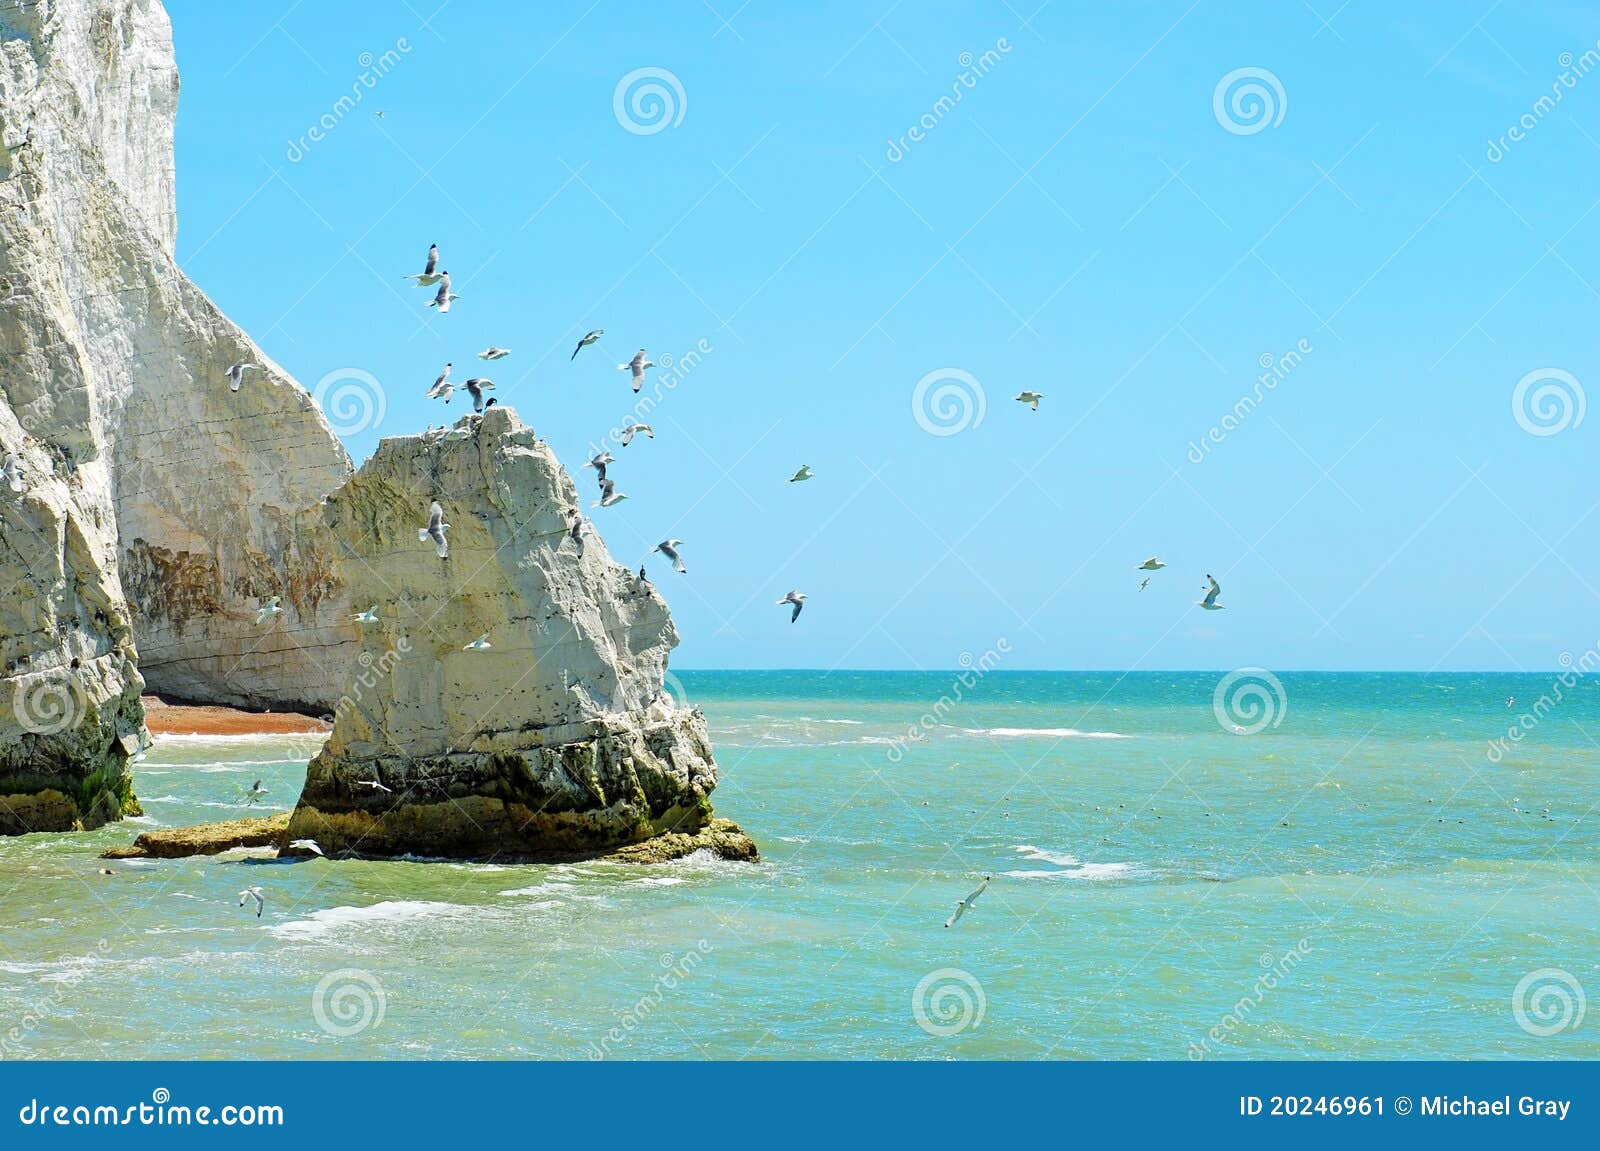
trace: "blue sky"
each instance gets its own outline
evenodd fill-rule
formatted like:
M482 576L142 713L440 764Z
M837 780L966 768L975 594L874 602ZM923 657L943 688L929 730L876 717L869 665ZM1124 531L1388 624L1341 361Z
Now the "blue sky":
M612 553L633 565L657 539L682 537L689 576L651 564L684 634L681 667L946 667L1007 639L1009 668L1545 668L1600 641L1596 448L1600 417L1549 409L1558 432L1512 410L1520 379L1568 398L1599 386L1600 74L1581 59L1600 40L1600 12L1572 6L1347 3L923 4L598 4L560 8L470 0L262 7L170 0L183 85L178 124L179 258L192 277L307 387L341 367L371 372L386 395L382 425L346 437L352 455L461 411L422 398L444 360L470 375L491 342L516 350L492 371L501 395L575 467L635 400L615 365L643 345L657 358L711 348L650 415L657 438L615 452L626 503L595 515ZM619 80L643 67L672 73L670 125L630 132L613 109ZM425 291L405 286L434 240L462 298L448 317L430 315ZM912 404L928 374L971 400L952 435ZM1304 346L1299 362L1229 429L1220 427L1271 360ZM373 57L395 61L346 115L333 111ZM1266 121L1231 109L1237 82L1266 94ZM1194 608L1206 571L1222 580L1224 613ZM793 586L812 597L796 625L772 602ZM1133 567L1153 552L1170 562L1141 594ZM594 326L607 337L569 363L575 338ZM1037 414L1010 400L1023 387L1046 393ZM325 113L336 121L320 141L296 145ZM809 484L785 482L802 462L818 473Z

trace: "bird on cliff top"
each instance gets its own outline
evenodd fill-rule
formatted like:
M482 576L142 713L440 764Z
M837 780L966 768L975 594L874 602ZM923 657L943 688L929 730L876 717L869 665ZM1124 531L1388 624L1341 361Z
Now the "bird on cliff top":
M955 911L945 924L946 929L952 927L966 911L972 909L978 897L982 895L991 882L992 876L984 875L981 885L962 900L957 901Z
M676 548L684 542L678 539L667 539L652 548L652 552L659 552L665 556L679 573L686 573L686 568Z
M1023 391L1014 397L1015 401L1027 404L1032 411L1037 411L1039 406L1039 402L1043 397L1043 393L1034 391Z
M306 850L311 852L320 857L325 857L323 851L318 843L313 839L297 839L291 841L289 845L290 849Z
M247 901L253 899L257 906L257 917L261 917L264 910L265 899L263 889L259 886L251 886L240 892L238 896L239 900L239 907L244 907Z
M262 787L262 780L258 778L246 792L246 803L252 805L260 802L261 798L267 794L266 789Z
M505 357L511 354L512 350L491 345L491 346L478 354L478 358L489 361L496 361Z
M627 499L626 493L620 493L615 490L616 481L611 479L604 479L601 484L602 498L591 505L597 507L610 507Z
M802 465L790 479L790 483L806 481L814 477L814 473L809 465Z
M632 389L636 393L641 390L645 370L657 365L647 359L647 353L645 349L640 349L628 363L618 365L618 369L630 371L632 376Z
M481 413L484 409L483 391L495 388L495 384L491 379L483 377L476 377L467 379L463 386L474 402L474 411Z
M488 633L483 633L476 639L464 646L462 650L467 651L482 651L489 650L492 646L489 640Z
M808 597L803 593L796 590L790 590L784 598L777 601L777 605L792 604L793 608L791 616L791 624L797 620Z
M430 540L434 542L438 556L442 559L448 558L449 551L445 533L449 530L450 525L443 521L444 512L440 503L436 501L430 504L428 526L417 530L419 542Z
M569 522L567 533L570 539L581 548L582 544L581 532L584 522L580 509L573 508L568 511Z
M1220 586L1214 577L1208 573L1206 577L1209 585L1207 593L1201 601L1195 601L1197 605L1208 611L1223 610L1223 605L1216 602L1221 590Z
M353 622L364 624L375 623L379 622L379 618L377 614L378 607L375 603L368 610L358 613L352 617Z
M572 355L569 359L569 363L585 347L594 344L604 333L604 329L596 329L590 331L579 340Z
M22 465L20 459L16 454L12 453L6 457L2 474L13 492L22 492L24 487L24 478Z
M619 438L622 446L626 447L631 443L637 434L642 433L653 440L653 428L643 423L635 422L619 430Z
M280 614L282 610L279 596L272 596L258 608L257 624L261 624Z
M597 469L599 483L603 488L606 478L606 468L609 463L614 462L614 458L607 450L603 450L588 460L584 466Z
M1146 559L1136 570L1153 571L1160 570L1167 566L1165 562L1153 556Z
M227 370L227 376L229 383L230 391L237 392L241 390L244 372L248 370L262 370L260 366L246 362L235 362Z

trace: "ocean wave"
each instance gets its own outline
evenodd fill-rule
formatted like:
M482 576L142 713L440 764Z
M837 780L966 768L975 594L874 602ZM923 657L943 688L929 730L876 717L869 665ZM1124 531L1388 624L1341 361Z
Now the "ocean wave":
M996 727L994 728L965 728L961 729L965 734L1013 738L1073 738L1122 740L1136 737L1122 733L1099 731L1084 731L1072 728L1030 728Z
M1080 865L1081 861L1076 857L1070 854L1053 852L1031 845L1014 845L1012 850L1022 855L1028 862L1041 862L1055 864L1059 866L1074 867Z
M342 906L319 910L304 918L269 927L268 933L279 939L297 942L317 942L345 929L378 928L395 935L391 929L423 919L439 917L468 917L476 919L490 914L488 909L446 902L401 900L382 902L364 907Z
M1001 873L1010 878L1094 881L1126 878L1141 873L1142 869L1135 864L1114 862L1097 864L1092 863L1065 870L1012 870Z

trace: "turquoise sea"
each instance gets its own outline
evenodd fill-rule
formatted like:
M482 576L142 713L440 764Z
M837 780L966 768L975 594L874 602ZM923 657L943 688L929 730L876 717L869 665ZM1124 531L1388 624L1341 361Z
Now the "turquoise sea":
M241 811L240 792L261 776L273 811L291 805L313 746L303 738L161 739L136 777L146 817L88 834L0 839L0 1058L893 1058L898 1059L1595 1058L1600 1050L1600 899L1599 683L1553 675L1290 674L1237 678L1216 706L1220 673L981 673L918 673L680 672L681 694L708 715L722 773L715 806L755 836L766 862L752 866L695 858L662 867L215 859L104 864L96 855L148 826L208 821ZM953 928L944 922L986 872L994 881ZM239 890L262 886L266 914L238 907Z

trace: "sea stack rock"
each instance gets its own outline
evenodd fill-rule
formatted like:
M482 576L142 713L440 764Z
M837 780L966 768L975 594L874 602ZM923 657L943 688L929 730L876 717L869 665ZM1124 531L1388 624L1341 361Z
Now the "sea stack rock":
M354 477L299 525L299 534L338 554L352 605L377 607L378 623L362 627L362 651L337 709L331 738L312 764L286 839L315 839L327 854L541 859L600 854L667 833L693 833L709 827L715 766L703 716L677 705L664 688L667 658L678 638L666 605L651 585L614 560L586 521L573 538L573 515L590 509L550 449L506 407L496 407L443 433L386 439ZM435 500L444 508L449 556L417 537ZM487 634L488 648L467 648Z

